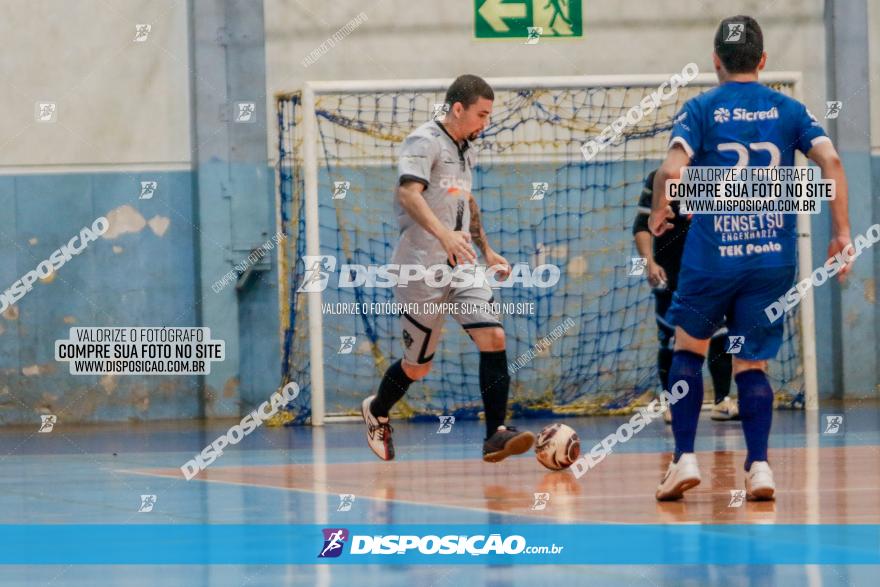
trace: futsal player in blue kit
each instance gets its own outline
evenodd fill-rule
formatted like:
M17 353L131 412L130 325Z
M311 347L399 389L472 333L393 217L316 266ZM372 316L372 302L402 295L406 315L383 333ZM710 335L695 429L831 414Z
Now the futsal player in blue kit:
M793 214L764 213L760 214L694 214L686 240L679 282L667 319L676 327L674 352L668 381L687 383L687 393L672 406L675 455L655 494L658 500L676 500L702 480L693 449L703 397L702 367L711 336L726 317L730 336L744 336L742 350L733 357L733 372L739 395L739 410L747 448L745 488L749 500L773 500L776 489L767 454L774 395L766 374L768 360L774 358L782 343L784 319L771 323L763 310L792 287L796 274L797 217ZM847 207L847 182L840 158L823 129L802 103L758 83L758 73L766 64L762 32L756 20L745 15L724 18L715 34L713 60L720 86L687 101L675 118L669 150L656 176L649 227L656 237L671 229L674 215L665 197L667 180L679 180L683 166L794 166L795 150L801 151L821 169L822 178L836 182L836 199L829 202L832 221L832 239L827 256L852 250ZM839 280L850 270L848 265L839 272Z

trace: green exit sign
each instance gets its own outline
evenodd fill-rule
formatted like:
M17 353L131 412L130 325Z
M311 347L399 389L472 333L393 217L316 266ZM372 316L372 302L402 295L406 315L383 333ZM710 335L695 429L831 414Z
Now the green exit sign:
M583 33L582 28L582 0L474 0L475 12L475 34L477 38L525 38L536 41L545 37L581 37Z

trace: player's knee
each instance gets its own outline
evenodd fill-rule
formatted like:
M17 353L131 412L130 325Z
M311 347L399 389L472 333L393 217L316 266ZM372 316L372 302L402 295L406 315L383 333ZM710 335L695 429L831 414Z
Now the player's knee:
M484 351L493 352L505 350L505 334L502 328L493 327L481 329L472 333L472 336L479 350Z
M709 345L709 339L698 339L690 335L679 326L675 331L675 340L674 347L675 351L685 350L697 354L705 356L707 353Z
M432 362L423 363L419 364L402 361L402 367L404 372L412 381L417 381L428 375L432 367Z
M740 358L734 356L732 364L733 368L733 375L735 376L743 372L751 370L758 370L766 373L768 364L766 360L757 361L740 359Z
M505 350L505 334L503 328L491 328L489 331L489 342L491 348L487 350L496 351Z

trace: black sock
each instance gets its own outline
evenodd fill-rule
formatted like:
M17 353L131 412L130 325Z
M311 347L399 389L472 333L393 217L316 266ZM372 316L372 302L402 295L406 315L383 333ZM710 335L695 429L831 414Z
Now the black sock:
M402 360L398 360L388 368L381 382L376 396L370 406L370 410L373 415L377 417L388 417L390 410L396 402L402 398L413 381L407 376L402 367Z
M480 352L480 369L479 374L481 393L484 406L487 434L487 438L493 434L499 426L503 425L505 420L507 407L510 378L507 365L506 350Z
M661 347L658 351L657 360L658 370L658 374L661 381L661 389L665 391L669 391L668 376L672 361L673 353L673 349L666 347Z
M719 336L712 339L709 347L708 366L711 376L715 393L714 403L717 404L730 394L732 367L732 355L726 351L726 345L727 341L725 336Z

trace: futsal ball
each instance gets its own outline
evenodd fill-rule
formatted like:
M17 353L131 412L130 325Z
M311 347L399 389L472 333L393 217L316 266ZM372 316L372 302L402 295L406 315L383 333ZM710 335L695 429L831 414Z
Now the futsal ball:
M535 446L536 458L545 467L552 470L559 470L569 468L580 455L580 443L577 433L570 427L564 424L554 423L544 428L539 435Z

